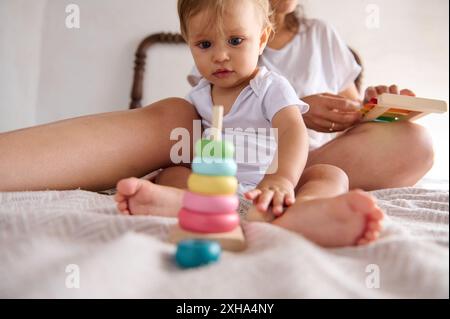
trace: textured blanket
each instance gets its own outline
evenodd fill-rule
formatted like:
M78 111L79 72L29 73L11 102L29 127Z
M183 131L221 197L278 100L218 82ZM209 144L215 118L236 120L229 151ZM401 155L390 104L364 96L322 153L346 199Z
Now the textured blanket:
M219 263L197 269L181 270L173 262L174 246L166 242L169 227L175 223L176 219L153 217L133 217L119 216L112 197L83 191L0 193L0 297L7 298L449 298L449 202L448 191L433 191L415 188L380 190L373 193L388 216L380 241L365 247L338 249L323 249L311 243L300 236L268 224L250 223L243 225L249 246L243 253L225 252Z

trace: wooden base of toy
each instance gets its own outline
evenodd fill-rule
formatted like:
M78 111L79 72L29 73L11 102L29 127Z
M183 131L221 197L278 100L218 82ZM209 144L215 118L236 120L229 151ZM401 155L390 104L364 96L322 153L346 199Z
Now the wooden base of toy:
M183 240L190 239L197 239L214 240L219 242L222 248L222 249L230 251L241 251L246 248L246 244L244 234L241 226L230 232L225 233L205 234L195 233L191 232L181 229L179 225L172 226L169 236L169 241L175 244Z

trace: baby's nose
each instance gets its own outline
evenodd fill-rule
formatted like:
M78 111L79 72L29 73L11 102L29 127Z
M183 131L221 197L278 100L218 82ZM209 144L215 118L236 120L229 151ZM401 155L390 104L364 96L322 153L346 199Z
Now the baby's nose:
M219 63L229 60L229 55L226 49L224 48L216 48L216 49L213 56L214 62Z

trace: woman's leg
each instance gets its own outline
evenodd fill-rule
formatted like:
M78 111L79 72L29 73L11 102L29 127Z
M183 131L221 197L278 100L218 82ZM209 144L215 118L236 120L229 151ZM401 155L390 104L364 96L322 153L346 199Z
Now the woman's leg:
M170 149L177 141L170 141L170 134L173 129L179 127L188 129L192 133L193 122L198 116L193 106L183 99L172 98L160 101L145 108L129 111L115 112L77 118L31 128L0 134L0 191L10 191L81 188L88 190L104 190L114 187L119 179L131 176L140 177L154 170L171 165Z
M348 192L348 179L345 173L339 168L328 165L315 165L306 169L300 181L296 194L296 202L286 210L282 216L274 220L273 224L301 234L308 239L324 247L338 247L369 243L377 238L381 227L381 221L384 215L376 205L374 199L363 191Z
M181 166L174 166L163 170L160 174L156 177L155 184L182 189L188 189L187 181L192 171L188 168Z
M307 166L319 164L328 164L336 166L344 170L349 177L350 189L363 189L367 191L385 188L391 188L412 186L424 176L431 168L433 164L434 155L431 138L423 127L409 122L400 122L387 124L377 123L368 123L357 126L319 149L310 152Z

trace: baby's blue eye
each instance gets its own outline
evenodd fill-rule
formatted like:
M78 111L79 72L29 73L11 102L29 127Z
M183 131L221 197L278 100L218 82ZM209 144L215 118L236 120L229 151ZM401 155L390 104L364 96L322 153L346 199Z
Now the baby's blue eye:
M207 41L203 41L198 44L198 46L202 49L207 49L211 47L211 42Z
M228 42L229 44L233 46L237 46L241 44L243 41L243 39L241 38L234 37L236 38L231 38Z

